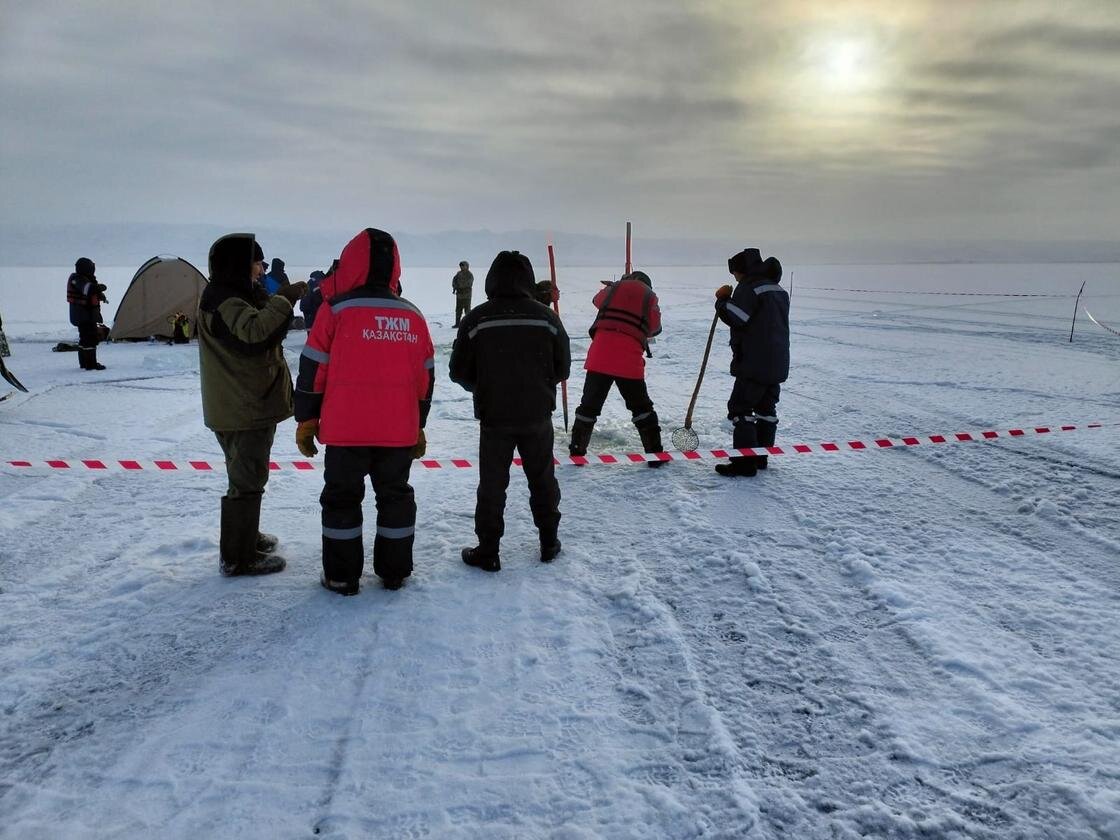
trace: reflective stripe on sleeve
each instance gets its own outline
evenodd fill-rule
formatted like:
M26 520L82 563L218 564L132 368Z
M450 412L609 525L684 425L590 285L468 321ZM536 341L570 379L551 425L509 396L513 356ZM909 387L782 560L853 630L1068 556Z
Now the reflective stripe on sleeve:
M729 311L743 322L746 323L750 321L750 315L734 304L729 301L726 304L726 310Z
M329 364L330 354L312 347L308 345L304 347L301 355L321 364Z
M785 291L784 288L777 284L768 284L753 288L753 291L757 294L768 292Z

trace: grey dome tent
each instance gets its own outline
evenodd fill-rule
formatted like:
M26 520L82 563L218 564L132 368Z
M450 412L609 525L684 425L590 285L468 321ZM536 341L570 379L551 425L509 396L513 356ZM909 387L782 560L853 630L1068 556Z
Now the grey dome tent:
M110 333L110 340L146 340L152 337L171 338L173 329L170 320L180 311L190 319L193 334L194 323L200 299L208 281L193 265L179 257L163 255L151 258L140 267L133 278L118 307Z

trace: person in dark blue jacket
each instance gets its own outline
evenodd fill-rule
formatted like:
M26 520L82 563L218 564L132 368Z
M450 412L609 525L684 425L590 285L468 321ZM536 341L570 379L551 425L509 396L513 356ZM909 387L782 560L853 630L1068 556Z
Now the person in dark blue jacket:
M285 262L279 258L273 258L271 264L271 271L262 279L261 284L270 296L275 294L282 288L290 285L290 281L285 271Z
M320 284L326 274L319 270L311 272L309 276L308 285L308 290L298 304L303 314L306 331L311 332L316 314L323 301Z
M758 248L748 248L728 259L729 272L736 278L736 288L726 285L717 290L715 306L719 318L730 327L730 345L732 349L731 373L736 379L728 404L728 416L733 424L733 445L736 449L773 446L778 422L776 408L780 395L780 384L787 380L789 369L789 295L780 284L782 266L774 256L762 261ZM767 468L767 456L733 457L728 464L718 464L715 471L724 476L754 476L757 470Z

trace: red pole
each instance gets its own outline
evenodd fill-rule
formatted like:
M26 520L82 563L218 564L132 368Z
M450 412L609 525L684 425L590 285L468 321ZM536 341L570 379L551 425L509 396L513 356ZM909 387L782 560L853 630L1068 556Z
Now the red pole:
M625 259L625 273L628 274L632 272L631 247L631 237L632 229L631 222L627 221L626 226Z
M553 245L550 242L547 247L549 260L552 290L552 301L554 311L559 318L560 313L559 306L559 298ZM567 433L569 429L569 413L567 387L567 380L561 382L564 428Z

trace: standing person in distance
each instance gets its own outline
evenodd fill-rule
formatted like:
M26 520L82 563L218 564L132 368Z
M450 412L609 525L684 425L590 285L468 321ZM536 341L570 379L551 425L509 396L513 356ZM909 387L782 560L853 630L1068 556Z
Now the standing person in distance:
M470 311L473 285L474 278L467 261L460 261L459 266L460 270L454 276L452 280L452 289L456 299L454 328L458 329L462 317Z
M554 469L552 413L555 409L557 385L568 377L570 369L570 342L558 315L535 299L534 274L530 259L516 251L501 251L493 261L485 281L487 301L469 312L460 325L449 363L450 378L472 394L476 417L480 421L479 474L475 516L476 546L461 550L465 564L496 573L501 567L499 550L504 531L504 508L515 449L519 452L529 488L532 517L539 533L540 561L549 563L562 549L558 536L560 491Z
M612 385L617 385L639 433L645 453L663 452L658 418L646 386L644 353L648 352L649 340L661 332L661 319L658 299L652 288L651 280L645 272L633 271L600 290L592 301L599 312L589 331L593 339L583 367L587 370L580 406L576 409L569 447L570 455L581 456L586 454L594 426ZM660 467L663 461L650 461L649 467Z
M324 300L302 353L295 397L296 443L301 453L309 457L316 455L315 438L326 445L322 510L322 586L341 595L357 595L364 566L362 504L367 476L374 490L377 514L373 554L374 570L386 589L397 590L412 573L416 510L413 488L408 483L411 466L426 450L425 426L434 387L434 348L424 316L413 304L398 295L401 268L396 243L387 232L370 228L358 233L343 250L338 266L319 283Z
M81 370L104 370L107 368L98 362L96 349L104 334L100 307L101 303L108 303L104 293L106 286L96 281L94 261L82 256L75 262L75 270L70 276L67 283L67 299L69 306L70 323L78 328L79 362Z
M277 537L259 532L262 497L269 477L270 454L277 424L292 416L292 381L281 346L291 320L293 305L306 290L306 283L293 283L271 298L259 284L264 272L264 254L253 234L240 233L223 236L212 245L209 255L210 281L201 298L196 321L199 341L200 373L204 422L215 434L224 454L229 489L221 501L220 572L228 576L269 574L283 570L287 561L276 553Z
M271 264L271 270L263 277L262 284L265 290L271 295L276 294L283 288L290 285L290 281L285 271L285 261L277 257L272 259Z
M728 417L733 424L733 445L735 449L774 446L778 420L776 406L780 397L780 384L787 380L789 369L789 295L780 284L783 269L775 256L762 261L758 248L747 248L728 260L729 271L736 279L736 286L725 285L716 291L715 307L719 318L730 327L730 345L732 349L731 373L735 381L728 403ZM718 464L715 469L722 476L754 476L758 469L767 469L767 455L751 457L732 457L728 464Z

